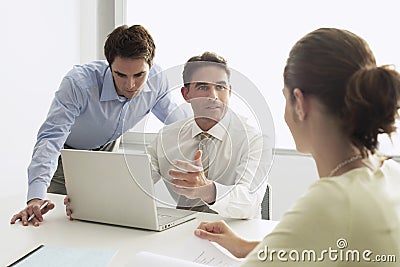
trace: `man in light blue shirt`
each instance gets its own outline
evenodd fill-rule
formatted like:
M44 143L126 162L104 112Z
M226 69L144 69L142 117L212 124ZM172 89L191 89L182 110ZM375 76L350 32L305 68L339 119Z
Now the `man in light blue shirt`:
M78 149L95 150L102 150L136 124L151 111L160 120L166 124L184 118L184 113L179 111L177 105L172 102L168 90L168 83L159 66L153 64L155 49L154 41L146 29L139 25L135 25L131 27L123 26L118 27L108 36L104 48L107 61L95 61L87 64L76 66L64 77L51 105L47 118L39 130L31 162L28 168L28 186L27 207L12 218L10 223L15 223L19 218L24 225L28 225L28 216L35 215L31 221L36 227L43 219L42 214L53 208L54 204L45 199L47 189L50 185L50 192L66 194L61 161L59 157L62 147ZM40 208L45 202L49 202L41 212ZM55 172L58 179L52 178Z

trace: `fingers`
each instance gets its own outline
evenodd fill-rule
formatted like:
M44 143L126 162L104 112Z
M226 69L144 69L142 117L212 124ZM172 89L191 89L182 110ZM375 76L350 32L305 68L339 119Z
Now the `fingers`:
M64 204L66 207L66 214L72 222L73 219L72 216L72 212L69 201L70 201L69 197L67 195L64 199Z
M69 216L70 220L73 220L72 215L72 211L69 205L67 206L66 207L66 215Z
M190 162L179 160L175 160L174 159L173 164L178 170L172 170L177 172L173 174L179 175L179 173L198 172L203 171L204 169L202 165L201 159L202 155L202 151L201 150L197 150L194 157L194 164L188 163ZM170 173L171 177L172 176L174 175Z
M18 214L14 214L13 217L12 217L10 222L11 224L15 224L16 221L21 219L21 216L19 212Z
M28 214L29 213L31 214L29 218L28 217L28 222L30 222L35 226L39 226L40 223L43 222L43 214L45 214L50 210L51 210L56 206L49 200L45 200L40 202L35 202L31 205L28 205ZM30 209L32 211L30 212L29 211Z
M27 220L28 216L26 210L24 210L20 212L19 213L14 215L11 220L10 222L11 224L15 224L16 221L21 220L22 224L26 226L27 224L28 226L28 222Z
M217 242L217 241L219 238L220 237L216 234L205 231L201 229L195 229L194 234L198 237L202 239L206 239L212 242Z
M170 181L175 185L185 187L198 187L206 184L204 175L202 172L198 173L187 173L176 170L169 170L169 174L174 178Z
M201 150L197 150L194 157L194 162L195 166L198 166L202 168L200 169L203 169L202 164L202 160L201 162L202 156L202 152Z
M201 222L197 228L203 230L207 231L207 229L210 229L206 227L212 223L208 222Z
M27 212L28 207L13 216L10 222L11 224L15 224L18 220L21 220L23 226L27 226L29 224L28 222L28 218L30 213Z
M55 208L55 204L53 203L49 200L48 201L48 205L43 209L42 210L42 214L45 214L49 211Z
M43 217L42 220L40 220L36 217L32 218L34 219L31 219L30 223L34 224L33 225L33 226L38 227L43 220Z
M18 220L21 220L23 226L27 226L30 222L31 223L35 226L39 226L42 221L44 220L42 215L53 209L56 206L49 200L33 199L28 202L28 204L25 209L21 211L13 216L10 222L11 224L15 224ZM39 208L45 203L47 203L47 206L41 209Z
M27 226L28 226L28 215L26 212L22 214L20 218L22 223L22 225Z
M168 172L170 176L171 176L178 179L184 180L188 178L189 177L187 172L179 171L181 170L170 169Z
M189 187L197 187L202 186L208 184L206 180L207 180L203 172L189 173L184 172L176 170L170 169L169 174L174 178L170 181L174 184L178 186Z
M197 229L195 229L194 234L198 237L204 239L206 239L213 242L220 243L222 237L223 238L225 234L225 231L222 231L221 225L222 226L226 225L221 221L217 222L201 222Z
M173 180L169 181L177 187L181 187L188 188L195 187L195 183L192 182L184 179L171 179Z
M31 206L31 213L30 211L31 216L28 218L28 221L29 221L29 218L31 218L31 222L36 226L38 226L38 223L43 221L42 212L38 203L36 203ZM35 216L32 218L32 213Z
M33 204L32 203L36 203L36 201L32 201L31 204L28 204L26 208L13 216L10 222L11 224L15 224L18 220L21 220L22 224L22 225L27 226L29 223L28 218L33 214L32 207Z
M18 217L18 215L13 215L13 216L10 221L10 224L15 224L16 220L20 219Z
M227 225L224 221L218 221L214 222L201 222L199 226L197 228L205 231L219 234L224 233L229 229Z
M183 172L198 172L203 170L200 163L200 165L194 165L188 162L179 160L175 160L174 159L173 164L175 167ZM201 151L200 154L201 156ZM197 155L197 152L196 153Z

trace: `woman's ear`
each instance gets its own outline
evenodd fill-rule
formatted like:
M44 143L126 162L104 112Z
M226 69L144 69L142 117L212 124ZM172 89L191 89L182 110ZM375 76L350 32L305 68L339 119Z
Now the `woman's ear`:
M300 88L296 88L293 90L293 94L296 100L295 103L295 112L297 116L299 121L304 121L307 115L308 109L308 107L303 93Z

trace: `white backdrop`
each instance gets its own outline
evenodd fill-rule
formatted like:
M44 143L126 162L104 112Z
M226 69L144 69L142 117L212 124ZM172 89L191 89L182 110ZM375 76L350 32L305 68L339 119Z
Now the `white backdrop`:
M400 70L400 37L399 33L400 18L398 14L400 4L398 0L367 1L355 0L338 0L334 1L304 0L265 1L261 0L243 1L219 0L186 1L176 0L154 0L150 3L145 1L127 0L127 25L142 24L151 32L157 45L156 60L165 69L183 64L191 56L200 54L206 50L215 52L225 57L231 67L249 78L259 89L269 104L275 124L276 148L295 148L291 135L283 120L284 106L282 74L288 53L296 41L310 31L323 27L334 27L350 30L367 40L375 54L378 64L396 64ZM393 150L386 139L385 149ZM397 135L397 150L400 151L400 141Z
M38 129L45 119L52 98L63 76L73 65L79 63L79 34L80 30L79 19L79 0L44 0L38 1L22 0L20 1L2 1L1 6L2 13L0 17L1 33L0 51L2 51L1 82L0 98L2 102L0 106L2 127L0 133L0 140L2 140L0 162L1 166L0 191L0 196L4 196L19 193L25 193L27 189L27 167L30 160Z

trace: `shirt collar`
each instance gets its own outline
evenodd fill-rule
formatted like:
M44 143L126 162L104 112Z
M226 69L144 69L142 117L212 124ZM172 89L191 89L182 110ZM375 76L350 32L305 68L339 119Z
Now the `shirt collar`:
M113 80L111 69L108 67L105 74L100 98L100 101L105 101L118 100L120 99L117 93Z
M128 99L123 96L119 96L115 87L112 74L110 67L108 67L104 76L104 78L101 95L100 97L100 101L109 101L114 100L125 101ZM146 92L150 92L152 91L147 82L143 85L142 91L138 96L143 93Z
M231 118L231 114L229 109L222 120L217 123L217 124L207 131L206 132L213 136L215 138L221 141L222 141L224 136L227 134L229 125ZM192 138L194 138L201 133L204 132L197 124L193 118L192 125Z

